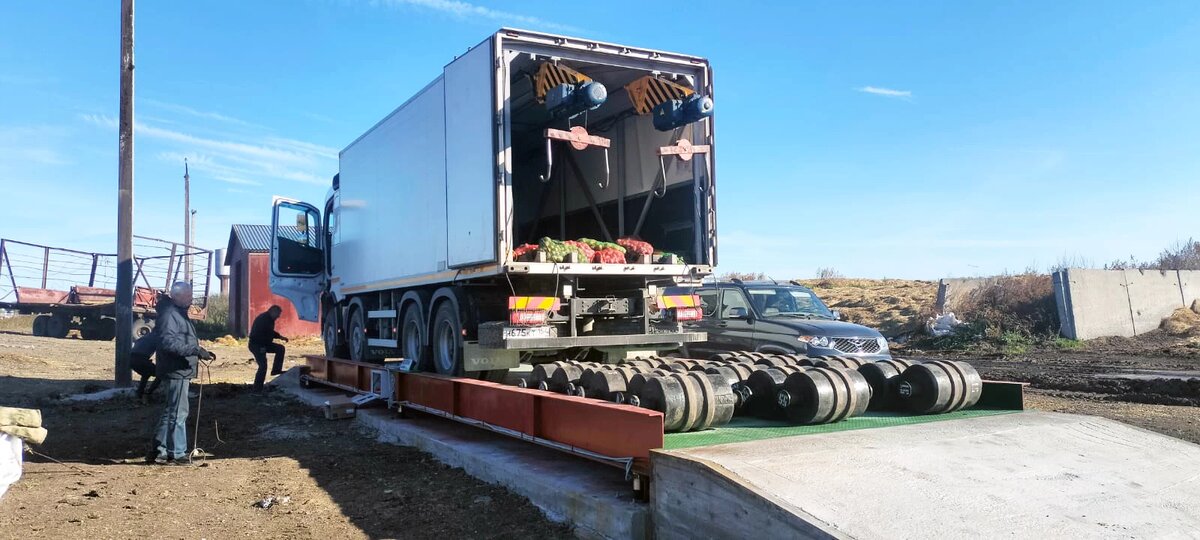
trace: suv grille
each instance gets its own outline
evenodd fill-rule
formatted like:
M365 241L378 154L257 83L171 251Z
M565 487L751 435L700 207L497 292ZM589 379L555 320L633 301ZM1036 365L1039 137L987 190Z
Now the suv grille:
M881 347L875 338L831 338L833 347L840 352L852 354L867 353L878 353Z

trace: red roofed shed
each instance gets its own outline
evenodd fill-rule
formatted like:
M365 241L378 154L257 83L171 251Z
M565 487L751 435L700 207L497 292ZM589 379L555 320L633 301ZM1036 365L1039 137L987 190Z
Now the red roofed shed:
M225 264L229 266L229 315L230 333L237 337L245 337L254 318L274 304L279 305L283 311L280 319L276 321L276 331L287 337L310 336L320 335L319 323L301 321L290 301L271 292L269 284L269 251L271 243L271 229L269 225L253 225L237 224L232 226L227 248Z

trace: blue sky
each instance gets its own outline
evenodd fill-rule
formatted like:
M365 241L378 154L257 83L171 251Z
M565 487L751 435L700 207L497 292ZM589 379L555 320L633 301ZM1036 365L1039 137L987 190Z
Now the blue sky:
M295 1L140 2L137 15L136 233L152 236L182 238L182 159L189 157L200 245L222 248L231 223L268 222L272 194L321 201L337 165L335 153L439 74L445 64L503 24L709 57L716 72L720 270L763 271L779 278L811 276L821 266L852 276L927 278L975 275L1047 267L1065 256L1098 264L1132 255L1145 259L1174 242L1200 233L1200 6L1194 2L707 2L648 10L643 2L570 3L425 0L299 0ZM0 236L97 251L115 250L116 127L118 84L118 1L3 2L0 17Z

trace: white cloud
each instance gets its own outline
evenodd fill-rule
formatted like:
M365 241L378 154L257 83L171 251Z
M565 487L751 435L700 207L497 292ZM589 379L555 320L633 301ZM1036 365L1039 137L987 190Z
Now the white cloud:
M501 24L524 26L562 31L576 31L578 28L549 21L533 16L502 11L457 0L371 0L372 4L393 7L415 7L427 9L443 13L459 19L492 22L497 22Z
M152 107L165 111L180 113L199 118L214 120L225 123L244 127L263 128L262 126L218 113L198 110L187 106L150 99L140 99L139 102L144 103Z
M135 122L135 136L165 141L170 149L157 154L158 159L179 163L186 157L192 167L193 177L199 179L205 176L226 183L245 186L258 186L280 180L289 180L315 185L328 185L328 177L337 167L337 152L332 148L303 141L265 135L252 143L226 138L207 138L140 122ZM118 127L116 119L103 115L85 114L80 117L88 123L111 129Z
M907 100L912 98L912 92L905 90L898 90L881 87L869 86L863 86L865 87L856 88L857 91L870 94L893 98L903 99Z

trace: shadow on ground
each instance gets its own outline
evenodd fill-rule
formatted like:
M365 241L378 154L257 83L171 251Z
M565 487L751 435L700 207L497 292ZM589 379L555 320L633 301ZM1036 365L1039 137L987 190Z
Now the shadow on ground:
M208 491L223 504L233 505L234 511L221 514L220 521L226 522L264 496L295 494L304 482L288 481L277 469L286 466L295 479L297 467L275 457L291 460L329 496L347 521L370 538L394 537L454 538L463 537L571 537L570 529L549 522L530 502L499 487L485 484L414 449L379 443L356 422L327 420L315 409L298 402L280 390L254 395L246 386L225 384L205 385L201 400L192 400L187 434L190 442L199 405L199 446L211 454L204 467L184 468L129 464L147 451L151 428L161 412L161 401L145 406L129 396L100 401L66 402L45 397L111 387L107 381L28 379L6 376L0 379L0 398L7 405L40 407L50 436L37 451L64 464L38 456L30 457L27 469L59 470L77 466L105 478L103 488L135 493L167 488L169 494L184 491L205 492L203 504L210 504ZM108 524L105 513L90 513L82 520L89 530L121 535L159 531L155 513L138 514L127 504L112 511L118 529L99 528L92 515ZM328 534L316 518L297 517L288 524L293 528L268 533L307 537ZM35 490L54 488L40 485L25 492L14 490L2 503L19 505L23 512L39 504ZM248 534L250 530L234 528L198 529L200 535ZM51 497L46 505L63 507L74 499ZM184 498L159 504L183 507ZM42 534L62 531L48 527ZM49 519L68 520L60 514ZM17 526L31 526L16 519Z

